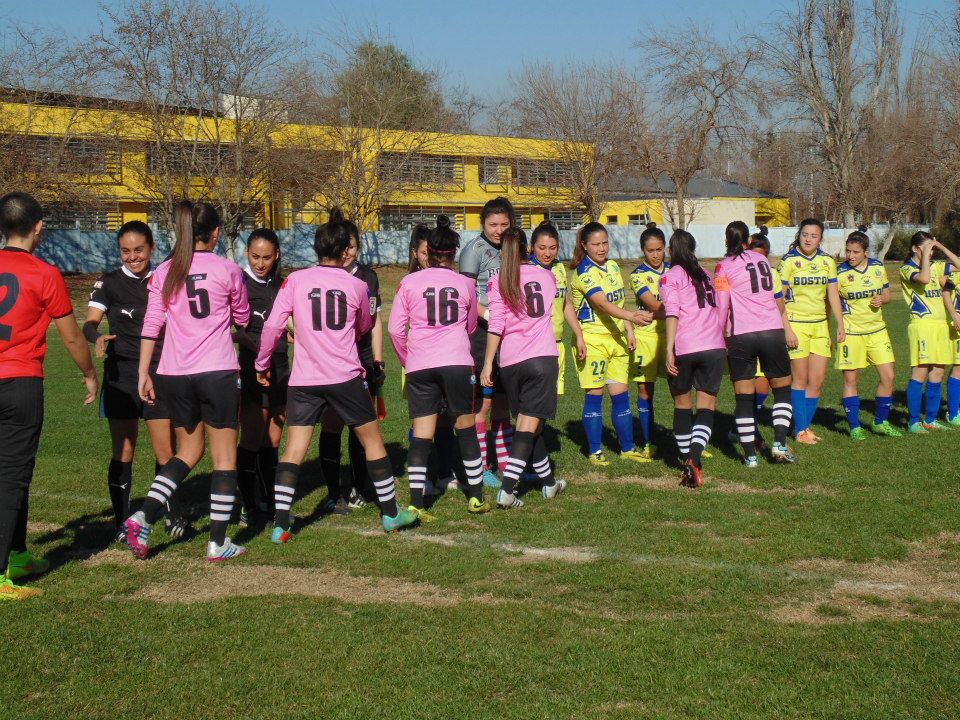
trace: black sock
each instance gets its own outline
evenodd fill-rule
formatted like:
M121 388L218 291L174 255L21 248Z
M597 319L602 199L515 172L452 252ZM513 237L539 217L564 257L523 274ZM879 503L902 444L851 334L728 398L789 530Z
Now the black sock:
M292 505L300 472L300 466L294 463L281 462L277 464L274 486L275 515L274 520L275 526L287 530L291 527L290 509Z
M674 413L673 430L676 443L681 462L687 459L690 453L690 448L691 434L693 422L693 415L691 409L683 409L675 408Z
M224 543L228 526L233 510L236 499L237 485L237 471L213 470L211 478L210 505L210 540L219 546Z
M23 501L14 526L13 534L11 539L10 550L14 552L26 552L27 521L29 513L29 492L25 491L23 497ZM5 556L4 560L5 564L9 560Z
M701 460L702 452L709 442L712 432L714 417L714 410L702 410L698 409L693 425L690 446L690 458L697 467L701 468Z
M399 511L396 500L395 480L391 463L388 457L373 461L367 461L367 469L376 491L377 501L381 514L390 517L396 517Z
M240 446L237 451L237 483L242 502L247 511L248 515L253 515L257 510L255 492L257 480L257 470L256 466L257 458L257 452Z
M550 462L548 454L542 434L538 434L534 443L530 458L530 462L534 471L541 480L544 487L552 487L556 482Z
M536 437L535 433L515 431L506 465L502 473L502 489L505 493L513 494L517 483L531 455Z
M735 397L735 421L738 435L746 458L756 455L755 439L756 426L755 413L755 394L737 393Z
M122 528L124 522L130 514L130 494L132 478L132 462L124 462L112 459L109 464L108 471L108 488L115 520L116 530Z
M262 501L266 503L271 511L273 507L273 482L275 477L277 465L279 461L279 452L278 448L268 446L260 448L257 454L257 481L260 489Z
M786 442L792 419L792 406L791 399L792 389L790 385L773 389L772 393L774 397L774 401L772 413L772 423L774 428L775 438L775 442L782 444Z
M365 498L371 498L375 495L366 466L366 457L362 445L354 432L350 429L348 440L348 452L350 467L350 478L351 488Z
M437 459L437 476L441 481L455 476L456 458L455 448L457 444L453 429L446 425L437 425L434 441ZM476 445L479 457L479 441Z
M319 455L321 470L330 498L337 501L341 496L340 471L341 437L339 432L333 433L321 431L319 439Z
M427 470L427 464L434 441L423 438L413 437L410 442L408 454L407 465L411 504L419 509L424 508L424 492Z
M482 500L483 495L482 482L484 468L482 454L477 433L474 427L455 431L467 482L467 491L468 497Z
M174 496L179 486L189 474L191 467L174 455L158 472L141 509L149 525L155 523L163 513L167 502Z

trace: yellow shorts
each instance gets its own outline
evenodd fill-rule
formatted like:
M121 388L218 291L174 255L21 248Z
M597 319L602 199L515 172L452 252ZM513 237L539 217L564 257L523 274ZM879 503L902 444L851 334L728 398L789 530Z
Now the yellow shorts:
M911 366L915 367L919 365L950 365L954 360L954 351L955 347L950 340L949 326L943 321L933 321L915 320L908 325L908 338L910 346Z
M567 350L565 345L562 340L557 342L559 371L557 386L557 391L558 395L564 395L564 389L565 358Z
M635 332L636 348L631 357L631 370L634 382L645 383L652 383L656 381L665 365L665 337L662 333L655 331L651 332Z
M826 319L814 322L795 322L790 324L798 339L798 348L789 350L789 356L791 360L805 358L812 354L827 358L831 358L830 344L829 325Z
M607 335L585 334L586 355L583 362L577 360L576 365L581 388L585 390L600 388L608 384L626 384L629 378L630 364L629 353L624 342L618 341Z
M887 330L884 329L873 333L862 335L847 335L844 342L838 346L835 368L839 370L857 370L865 368L871 365L875 366L894 363L894 356L892 345Z

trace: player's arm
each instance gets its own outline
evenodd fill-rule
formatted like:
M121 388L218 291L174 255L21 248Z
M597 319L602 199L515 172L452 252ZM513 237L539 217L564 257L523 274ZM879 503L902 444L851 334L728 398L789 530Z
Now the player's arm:
M106 343L116 338L116 335L100 335L98 328L104 316L104 311L97 307L88 307L87 314L82 330L82 334L87 341L94 344L96 357L101 359L105 353Z
M293 286L288 280L284 281L274 301L273 307L263 326L254 366L257 373L257 380L260 385L268 387L270 383L270 367L272 355L280 337L286 329L288 319L291 315L293 310Z
M915 282L921 285L925 285L930 282L931 272L931 259L934 248L932 241L928 241L921 247L921 254L920 269L911 275L910 281Z
M571 297L567 294L564 299L563 315L566 323L570 328L573 335L577 358L582 361L586 355L586 349L582 329L577 319L576 312L573 307Z
M843 318L842 305L840 299L837 273L835 266L831 260L828 264L829 273L827 289L827 301L833 316L836 323L836 343L842 343L845 339L845 328Z
M491 281L488 287L489 317L484 362L480 379L481 385L488 388L493 386L492 374L494 361L501 342L502 335L505 330L506 320L505 304L501 296L498 282Z
M960 333L960 312L956 309L955 302L955 294L957 289L952 281L946 281L943 285L941 294L943 303L955 329Z
M934 239L931 244L933 249L941 251L950 262L954 268L960 269L960 258L936 239Z
M401 284L395 296L388 323L388 334L398 359L402 367L406 367L407 354L407 340L406 329L409 318L409 313L406 303L406 292Z
M653 314L654 319L663 320L665 316L662 302L657 299L656 295L647 288L643 288L637 294L637 300L638 308L647 310Z
M665 318L665 348L666 352L665 365L669 375L677 375L675 345L680 307L678 300L674 293L673 284L677 281L668 274L661 282L661 289L660 293L664 304Z
M608 300L605 294L597 287L595 287L585 296L587 301L595 311L630 322L643 326L648 325L652 322L653 318L651 312L644 310L639 310L632 312L620 307Z
M55 325L61 340L74 362L83 375L83 380L87 390L84 400L85 405L91 404L96 398L99 388L99 383L97 375L86 339L81 332L74 315L71 313L54 320Z
M785 334L787 348L794 349L798 347L798 339L796 334L791 325L786 307L786 304L782 297L777 298L777 305L780 312L782 322Z
M674 348L677 330L678 318L672 315L667 315L665 319L665 342L666 352L665 365L667 370L670 375L677 375L676 358Z

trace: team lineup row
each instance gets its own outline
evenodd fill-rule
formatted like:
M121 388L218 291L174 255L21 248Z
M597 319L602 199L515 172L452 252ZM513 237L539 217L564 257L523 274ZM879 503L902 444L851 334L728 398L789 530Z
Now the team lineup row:
M810 428L831 355L828 312L836 318L836 365L844 374L843 402L853 440L866 438L859 422L858 371L873 364L879 373L874 431L891 437L901 433L888 422L893 383L893 355L881 308L891 297L883 264L867 259L868 236L853 232L840 267L820 247L823 223L806 219L776 271L767 260L769 242L739 221L727 226L727 255L710 274L697 260L694 236L677 229L669 240L653 225L641 235L642 262L628 279L638 309L625 309L626 287L601 224L589 223L580 229L569 273L557 259L559 236L552 224L542 223L528 241L505 198L489 201L482 211L483 233L460 249L460 238L442 215L433 229L419 226L412 233L410 271L396 291L387 331L401 363L412 426L408 454L409 506L398 505L395 482L377 419L384 373L380 291L375 271L358 263L359 231L336 211L315 235L319 265L280 278L280 244L274 232L260 228L249 237L245 270L211 252L219 240L219 217L210 205L181 202L176 211L176 243L170 257L151 269L152 233L145 223L126 223L117 235L121 267L95 282L81 336L60 273L32 256L43 232L42 212L32 197L15 193L0 199L0 230L5 235L0 296L0 526L1 598L21 598L39 592L12 581L45 570L45 562L26 549L27 498L42 420L42 368L46 327L52 319L86 381L88 404L100 390L85 337L105 361L100 413L108 419L113 449L107 480L120 539L140 558L146 558L151 527L164 515L171 536L186 530L175 492L209 447L212 465L208 559L219 562L246 552L226 536L239 489L243 517L273 511L272 541L280 545L292 539L291 504L316 425L320 424L320 463L328 489L324 510L342 513L374 501L388 532L433 519L425 507L428 457L436 446L439 484L449 483L461 463L468 512L488 512L482 488L495 487L498 508L523 507L516 489L522 478L538 484L545 498L554 498L567 486L554 472L541 435L563 389L564 324L573 332L571 351L584 397L582 420L592 464L609 465L601 446L603 390L609 394L622 460L651 462L652 401L656 380L664 374L674 402L673 434L681 457L681 485L697 488L722 378L728 370L736 397L735 422L746 466L755 467L763 445L755 417L767 393L774 394L772 461L795 462L786 440L792 427L797 443L817 443ZM960 260L924 232L912 240L912 257L901 267L901 286L912 315L909 333L913 374L907 389L911 433L936 429L944 366L955 365L948 382L948 421L960 425L960 323L954 281L960 281ZM142 507L130 514L131 472L140 419L144 419L156 456L156 475ZM350 471L340 483L340 440L344 424L350 427ZM635 443L628 385L637 382L640 443ZM493 432L495 461L487 462L488 423ZM277 456L284 423L288 434L282 457ZM296 347L292 367L288 359L288 338ZM105 316L109 334L98 331Z

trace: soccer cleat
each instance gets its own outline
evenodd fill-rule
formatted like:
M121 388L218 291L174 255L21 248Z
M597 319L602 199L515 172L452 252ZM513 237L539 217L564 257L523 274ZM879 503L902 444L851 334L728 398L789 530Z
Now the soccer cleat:
M492 509L489 503L474 497L469 499L468 504L468 512L472 514L481 514L489 512Z
M895 428L888 421L884 421L878 424L876 422L873 426L873 432L889 437L902 437L903 433Z
M735 445L740 442L738 432L734 429L730 429L727 434L727 439L730 443Z
M337 504L340 500L340 498L335 498L329 494L321 501L318 507L319 512L324 515L333 514L335 511Z
M640 463L645 463L652 462L650 458L646 457L641 453L634 449L633 449L619 453L621 459Z
M567 481L560 479L555 479L554 484L549 486L542 486L542 493L545 499L553 499L567 488Z
M113 542L120 544L126 544L126 530L121 526L116 532Z
M934 420L933 422L929 423L923 423L923 426L928 430L947 430L951 428L949 426L942 423L938 420Z
M271 541L275 544L284 544L293 539L292 528L285 529L278 526L275 526L272 532Z
M502 489L497 492L496 504L499 509L514 509L523 507L524 505L523 501L517 498L515 494L507 493Z
M590 454L588 457L591 464L596 466L605 467L610 465L609 461L605 457L602 451L598 451L598 452Z
M692 488L699 488L702 484L702 477L701 470L694 464L692 460L687 459L683 466L681 485Z
M685 461L681 466L681 473L680 486L685 487L697 487L694 483L692 473L690 468Z
M929 432L924 423L920 422L914 422L908 426L908 432L912 434L926 434Z
M955 428L960 428L960 412L952 418L948 419L948 424Z
M50 562L46 559L33 556L28 550L23 551L14 551L10 553L8 564L7 575L12 581L33 575L41 574L49 570Z
M701 457L707 459L713 458L713 454L707 450L705 448L701 453Z
M639 453L645 457L649 459L653 458L654 451L654 447L648 443L643 446L639 449Z
M796 434L795 439L798 443L809 445L815 445L818 441L812 432L808 429L805 429Z
M866 433L862 427L857 427L851 429L849 433L851 439L855 441L863 441L867 439Z
M408 511L416 513L421 523L429 523L436 520L437 516L421 508L417 508L411 505L412 506L408 506Z
M238 519L238 525L245 527L248 527L250 524L250 514L245 506L241 505L240 511ZM165 523L166 526L169 534L169 524Z
M748 468L755 468L759 466L759 462L756 455L752 455L744 458L744 466Z
M368 502L358 491L352 490L347 505L352 510L357 510L365 508L370 504Z
M0 602L20 600L41 596L44 592L37 588L26 587L17 585L6 575L0 575Z
M208 562L222 562L237 557L246 553L247 551L245 547L233 543L228 536L222 545L218 545L212 541L208 542L207 559Z
M336 501L333 509L332 514L342 516L350 515L352 511L350 504L346 501L341 498Z
M138 511L125 521L124 526L126 533L126 542L133 555L138 559L146 559L149 551L148 546L148 542L151 531L151 527L147 523L143 511Z
M814 433L809 427L807 431L808 431L816 442L818 442L822 441L822 438Z
M789 464L796 463L796 456L785 443L780 443L774 442L771 448L771 457L774 462Z
M397 516L391 517L383 514L382 521L382 525L385 532L396 532L403 528L414 525L419 520L419 514L417 510L408 508L407 510L399 509Z
M497 477L494 471L488 468L484 469L482 481L485 488L499 488L501 485L501 481Z
M174 539L182 539L193 529L187 519L181 516L172 520L166 517L164 518L165 530L168 536ZM243 524L243 513L241 513L241 524ZM249 517L248 515L246 524L249 524Z

